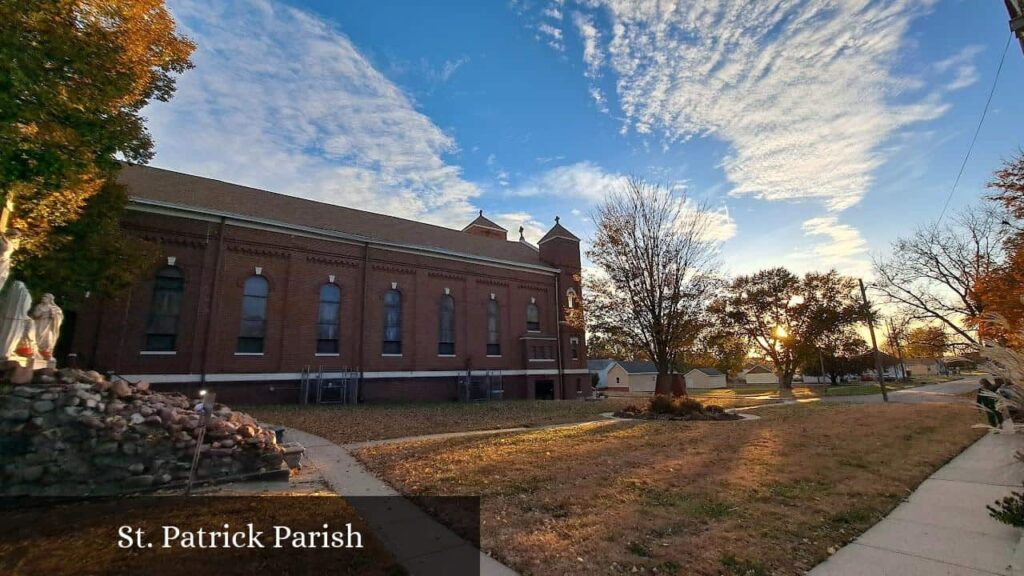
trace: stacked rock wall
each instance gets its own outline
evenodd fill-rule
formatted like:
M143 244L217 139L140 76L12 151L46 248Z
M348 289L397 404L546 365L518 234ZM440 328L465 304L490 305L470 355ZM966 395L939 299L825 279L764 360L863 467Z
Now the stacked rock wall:
M124 381L110 382L94 371L44 369L35 371L29 383L0 385L0 495L104 495L179 485L187 480L201 426L201 415L184 395L151 392L145 382L133 386ZM262 429L252 417L219 404L214 407L200 451L200 461L195 478L209 481L283 469L283 453L272 430Z

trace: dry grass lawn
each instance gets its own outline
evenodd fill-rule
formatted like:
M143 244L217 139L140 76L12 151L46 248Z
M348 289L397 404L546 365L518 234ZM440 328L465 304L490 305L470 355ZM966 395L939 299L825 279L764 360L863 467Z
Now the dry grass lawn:
M818 403L760 409L763 419L750 422L665 422L595 423L564 429L385 445L362 449L356 456L402 492L414 495L482 495L482 545L504 562L525 574L655 573L660 574L802 574L885 515L931 473L983 434L970 426L980 418L972 407L948 405L831 405Z
M527 400L516 400L468 403L446 402L442 403L370 404L350 406L310 406L290 405L238 406L237 409L251 414L261 421L299 429L328 439L339 444L439 433L542 426L599 419L601 413L616 411L630 404L640 405L646 402L645 398L630 399L611 399L595 402ZM738 398L723 398L712 401L724 407L750 406L762 404L768 401Z

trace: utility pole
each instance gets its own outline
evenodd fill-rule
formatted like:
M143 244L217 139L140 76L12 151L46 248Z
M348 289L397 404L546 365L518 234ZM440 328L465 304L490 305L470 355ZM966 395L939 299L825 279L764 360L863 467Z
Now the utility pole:
M1004 0L1010 19L1009 24L1011 32L1018 37L1023 51L1024 49L1024 0Z
M884 402L888 402L888 396L884 381L884 377L881 358L876 339L870 305L867 299L865 286L861 278L858 280L863 302L873 350L878 381Z

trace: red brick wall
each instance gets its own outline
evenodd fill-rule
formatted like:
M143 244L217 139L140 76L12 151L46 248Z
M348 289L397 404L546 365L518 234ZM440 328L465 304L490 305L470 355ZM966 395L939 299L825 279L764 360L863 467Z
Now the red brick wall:
M569 360L569 330L558 324L557 297L564 306L565 290L579 270L578 243L574 248L557 245L555 266L570 265L559 277L560 289L556 295L555 275L343 242L222 223L131 211L123 224L129 232L160 245L163 260L122 299L92 302L80 312L71 346L83 365L130 375L188 374L193 381L203 374L295 374L307 366L332 371L360 369L369 372L522 370L539 367L526 362L521 336L526 332L526 307L533 297L541 311L541 334L553 336L560 330L565 368L586 368L586 357L582 334L579 361ZM164 265L170 256L186 277L175 355L142 354L155 271ZM258 266L269 285L264 353L260 356L236 356L243 286ZM442 399L453 397L455 377L364 379L366 399ZM341 290L340 339L338 356L316 356L316 337L319 291L331 274ZM403 297L403 356L382 357L383 295L395 282ZM437 357L438 302L447 287L456 301L456 357ZM491 294L500 302L503 353L499 359L486 356L486 306ZM283 400L282 385L263 382L218 385L244 401ZM557 376L506 377L506 397L532 397L534 379L557 379ZM557 389L557 398L576 398L575 377L582 378L584 393L589 393L588 375L565 376L565 390ZM185 389L198 389L198 382L184 385ZM555 369L558 363L545 363L544 369Z

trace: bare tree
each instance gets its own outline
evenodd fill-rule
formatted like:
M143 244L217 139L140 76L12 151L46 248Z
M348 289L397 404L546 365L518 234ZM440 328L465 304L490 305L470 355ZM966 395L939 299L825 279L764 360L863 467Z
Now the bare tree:
M710 238L715 215L707 207L667 188L631 177L621 189L611 193L593 215L597 231L587 257L601 269L591 283L588 323L591 330L625 340L626 347L639 346L656 365L658 372L656 392L663 395L672 392L672 372L678 351L692 341L699 331L700 319L713 292L719 263L717 257L718 243Z
M876 280L872 288L882 294L889 302L920 321L938 321L969 343L978 341L972 328L985 312L985 302L976 289L978 280L996 268L1002 260L1005 229L998 214L994 211L979 208L962 211L946 226L930 225L919 229L910 237L897 239L892 246L892 256L883 259L875 258L874 265Z

